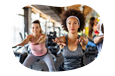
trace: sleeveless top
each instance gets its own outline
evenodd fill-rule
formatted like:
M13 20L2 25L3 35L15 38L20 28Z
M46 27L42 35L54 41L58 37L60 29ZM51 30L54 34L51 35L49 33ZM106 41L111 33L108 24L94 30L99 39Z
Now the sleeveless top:
M47 48L45 47L45 43L37 44L39 45L33 45L34 41L33 43L33 36L31 34L32 38L32 42L29 43L31 49L31 53L36 56L42 56L46 54L47 52ZM41 37L41 33L40 35L39 39Z
M68 35L66 35L66 46L64 46L62 53L64 59L63 64L64 64L63 67L64 70L70 70L75 69L81 67L81 64L82 60L81 60L84 54L81 46L79 42L77 45L77 49L74 51L70 51L68 47ZM80 38L79 34L78 36L78 40Z

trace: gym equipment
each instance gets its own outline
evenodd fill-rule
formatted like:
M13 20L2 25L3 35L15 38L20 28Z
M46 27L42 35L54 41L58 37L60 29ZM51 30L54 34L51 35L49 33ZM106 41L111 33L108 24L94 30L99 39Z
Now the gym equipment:
M27 45L22 46L24 47L20 46L14 46L11 48L16 49L12 51L14 52L16 59L17 57L19 61L22 65L24 61L28 55L31 51L31 47L30 49L29 44L25 44ZM21 40L25 39L23 38L21 33L19 33L21 38ZM40 71L44 71L44 69L42 68L36 70ZM34 67L34 63L33 65L32 64L30 68L33 69L35 69L32 67ZM18 52L19 49L23 50L21 51L23 52ZM57 61L55 59L57 58L54 58L54 61ZM51 55L54 57L55 57L53 54ZM38 62L40 60L35 61Z
M51 52L54 59L54 61L56 61L57 53L58 49L59 51L59 46L51 40L54 39L58 36L56 36L56 31L52 32L50 32L49 35L46 36L48 37L46 43L47 47Z
M31 50L29 46L29 44L24 45L23 47L21 46L13 46L12 48L13 54L14 52L14 56L19 57L19 64L21 67L21 72L23 70L23 66L22 65L27 56L30 52ZM18 52L16 52L20 49L23 48L22 50L24 51L22 53ZM21 33L19 32L22 42L24 38L23 38ZM35 71L43 72L43 69L39 69ZM30 67L30 71L32 71L32 64ZM15 50L13 50L14 49L15 47Z
M87 47L85 51L85 58L84 56L85 65L86 65L92 62L97 56L98 52L97 47L91 39L89 39L89 41L91 44L92 45L87 45Z

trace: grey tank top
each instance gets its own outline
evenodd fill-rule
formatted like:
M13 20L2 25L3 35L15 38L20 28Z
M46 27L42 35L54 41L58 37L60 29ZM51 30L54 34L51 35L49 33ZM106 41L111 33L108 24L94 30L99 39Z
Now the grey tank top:
M81 46L79 42L77 45L77 49L74 51L70 51L68 47L68 35L66 35L66 46L64 46L62 53L64 59L63 64L64 62L63 69L66 70L70 70L75 69L81 67L81 60L84 54ZM79 40L80 36L80 34L78 37Z

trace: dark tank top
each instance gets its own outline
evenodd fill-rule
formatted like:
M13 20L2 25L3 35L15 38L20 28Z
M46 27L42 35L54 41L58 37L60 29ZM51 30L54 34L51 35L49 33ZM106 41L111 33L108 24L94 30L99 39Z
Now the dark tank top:
M66 35L66 46L64 46L62 53L64 59L63 64L64 64L63 67L64 70L70 70L75 69L81 67L81 61L83 60L81 60L84 54L81 46L79 42L77 45L77 49L74 51L70 51L68 48L68 35ZM80 36L80 34L78 37L79 40Z

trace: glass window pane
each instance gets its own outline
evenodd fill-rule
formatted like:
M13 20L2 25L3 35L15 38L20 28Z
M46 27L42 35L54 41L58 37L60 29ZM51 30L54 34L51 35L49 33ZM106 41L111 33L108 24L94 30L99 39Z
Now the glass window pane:
M24 19L23 15L24 15L23 11L25 10L22 9L18 12L20 13L17 13L15 17L14 22L12 29L12 46L13 46L21 42L21 38L19 34L19 32L22 33L23 38L24 36Z

